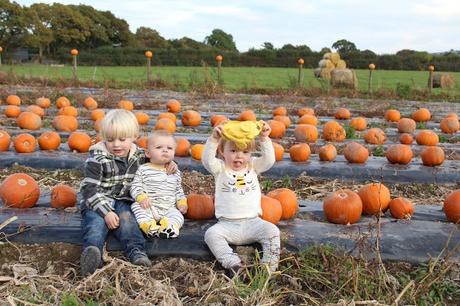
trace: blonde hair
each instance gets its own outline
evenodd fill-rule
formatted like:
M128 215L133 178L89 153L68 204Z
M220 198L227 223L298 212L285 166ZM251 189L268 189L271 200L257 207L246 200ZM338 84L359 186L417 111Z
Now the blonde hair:
M218 154L221 158L222 157L220 152L223 152L226 143L232 143L238 148L236 144L232 141L225 138L226 137L221 137L219 141L218 148ZM248 143L247 146L246 150L250 152L252 152L256 151L257 145L256 140L254 139Z
M139 127L138 122L135 116L132 112L122 109L115 109L108 112L102 120L100 128L100 135L103 140L111 139L124 138L136 138L139 134Z
M173 139L174 143L175 146L176 144L176 140L173 134L165 130L155 130L148 136L147 141L147 146L157 138L160 137L170 137Z

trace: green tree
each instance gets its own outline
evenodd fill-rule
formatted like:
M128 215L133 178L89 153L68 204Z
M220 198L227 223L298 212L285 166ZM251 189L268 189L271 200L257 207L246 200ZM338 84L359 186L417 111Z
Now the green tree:
M123 19L118 18L113 15L110 11L106 11L101 13L108 19L110 23L108 29L108 33L109 39L113 44L123 46L137 46L137 41L134 34L129 30L129 24Z
M272 43L268 42L264 42L262 45L262 48L266 50L274 50L274 45Z
M53 31L51 27L51 22L52 16L50 8L48 4L40 3L36 3L29 8L25 8L25 12L27 23L27 34L24 40L26 45L34 48L38 48L39 52L39 62L41 63L43 58L43 54L44 50L47 50L49 54L49 47L50 43L54 40L54 36Z
M177 49L209 49L209 46L203 43L199 42L187 37L182 37L184 38L178 39L169 40L170 45L174 48Z
M89 33L82 45L82 47L90 48L94 48L105 45L111 44L111 39L109 35L111 24L110 19L100 11L97 10L90 6L81 4L79 5L69 5L70 8L79 12L82 16L86 17L84 22L88 24Z
M348 40L342 39L343 40L339 40L334 43L333 42L332 48L334 49L342 55L343 54L347 54L357 51L356 45Z
M232 51L238 51L236 47L235 43L231 34L228 34L222 30L218 29L214 29L211 34L211 35L205 37L205 44L216 48L221 50Z
M142 27L138 28L135 35L137 40L138 40L143 47L150 48L167 48L169 45L168 41L161 36L158 31L155 30L148 27Z
M0 42L1 46L5 48L12 47L12 48L20 46L22 43L27 31L26 26L27 24L23 8L18 4L14 2L12 3L7 0L0 0Z

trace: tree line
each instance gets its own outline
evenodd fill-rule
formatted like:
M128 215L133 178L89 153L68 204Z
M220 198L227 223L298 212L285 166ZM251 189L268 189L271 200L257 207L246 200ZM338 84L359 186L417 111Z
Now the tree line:
M398 70L425 70L429 64L434 64L438 71L460 71L460 55L456 52L452 51L441 54L432 54L425 52L405 49L393 54L379 55L370 50L359 50L353 42L343 39L333 43L330 47L325 47L318 51L313 51L306 45L287 44L276 49L271 42L266 42L257 48L252 48L245 52L238 52L232 35L219 29L214 29L202 42L186 37L178 39L164 39L157 30L147 27L139 27L134 34L130 31L129 25L125 20L118 18L109 11L99 11L88 5L72 5L35 3L28 7L6 0L0 0L0 45L4 50L3 59L12 60L12 50L19 48L27 48L35 61L53 60L63 63L69 62L70 57L69 50L74 47L80 50L79 65L140 65L145 64L144 50L154 51L153 64L164 65L196 66L206 64L214 64L216 54L223 54L225 66L293 67L297 65L297 59L301 57L305 62L304 67L315 68L325 52L338 51L350 68L363 69L367 68L369 63L375 63L379 69Z

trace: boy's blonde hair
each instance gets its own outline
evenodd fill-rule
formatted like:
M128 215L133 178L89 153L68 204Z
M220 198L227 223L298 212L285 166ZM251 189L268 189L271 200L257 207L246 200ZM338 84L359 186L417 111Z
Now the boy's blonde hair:
M218 148L218 154L221 158L222 157L220 153L224 151L225 144L230 142L234 143L235 147L237 147L235 143L233 141L229 140L224 137L221 137L219 141ZM254 139L248 143L246 150L250 152L252 152L256 151L257 145L256 140Z
M174 141L174 145L176 145L176 140L173 134L165 130L155 130L148 136L147 141L147 146L158 137L171 137Z
M115 109L108 112L102 120L100 128L100 135L103 140L111 139L124 138L136 138L139 134L139 125L137 120L135 116L132 112L122 109Z

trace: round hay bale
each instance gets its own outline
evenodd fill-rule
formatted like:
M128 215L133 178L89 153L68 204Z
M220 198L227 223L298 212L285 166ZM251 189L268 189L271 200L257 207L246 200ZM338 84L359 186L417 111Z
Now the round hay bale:
M331 55L331 52L328 52L323 55L323 59L330 59Z
M452 74L444 73L433 73L433 88L448 88L450 89L455 87L455 80ZM429 83L429 78L428 81Z
M336 67L338 69L345 69L347 68L346 63L344 60L341 59L337 62Z
M331 78L331 72L335 69L329 68L317 68L314 70L314 74L316 78L329 79Z
M339 59L340 61L340 57L339 53L335 52L332 52L329 59L334 65L335 66L337 66Z
M335 68L335 66L331 61L327 59L322 59L324 60L320 60L318 65L320 69L321 68L333 68L331 69Z
M331 83L332 87L337 88L347 88L356 90L358 86L358 82L357 80L356 75L353 70L347 69L334 69L331 73Z

